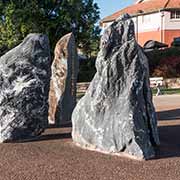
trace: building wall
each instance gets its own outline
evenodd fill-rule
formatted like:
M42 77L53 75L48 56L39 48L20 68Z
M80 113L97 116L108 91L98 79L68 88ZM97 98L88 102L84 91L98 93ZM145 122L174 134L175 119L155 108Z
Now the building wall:
M153 40L160 41L161 43L162 36L161 27L162 21L161 17L161 13L154 13L152 14L144 15L133 18L133 19L135 26L136 38L138 42L142 47L146 41L147 42L149 40Z
M161 41L161 18L160 13L155 13L153 14L145 15L132 18L132 19L134 23L136 35L137 40L140 45L143 46L146 41L150 40L154 40ZM107 22L109 23L103 23L103 27L102 25L103 30L107 27L113 23L111 22ZM137 33L138 31L138 35Z
M114 22L105 22L107 23L103 23L102 26L102 30L101 35L103 33L105 29L113 23Z
M180 30L165 30L164 33L164 42L170 46L171 46L171 42L172 43L174 38L176 37L180 37Z
M171 45L171 42L172 44L174 38L176 37L180 37L180 19L171 19L170 16L170 12L164 12L164 26L163 24L164 28L163 26L164 32L164 37L163 41L167 44Z
M167 30L175 30L180 29L180 19L171 19L170 16L171 13L167 11L165 11L164 14L164 29Z
M170 12L166 11L162 12L159 12L151 14L134 17L133 20L135 26L136 38L138 42L142 47L146 41L150 40L154 40L168 44L170 46L172 42L175 37L180 37L180 19L176 20L170 18ZM103 24L103 29L113 23L112 22L108 22Z
M145 32L160 31L161 25L161 13L155 13L151 14L145 15L135 17L134 19L133 17L134 24L135 22L136 31L137 33L137 22L138 24L138 33Z
M152 31L148 32L143 32L136 34L136 39L138 43L142 46L149 40L155 40L161 42L161 31Z

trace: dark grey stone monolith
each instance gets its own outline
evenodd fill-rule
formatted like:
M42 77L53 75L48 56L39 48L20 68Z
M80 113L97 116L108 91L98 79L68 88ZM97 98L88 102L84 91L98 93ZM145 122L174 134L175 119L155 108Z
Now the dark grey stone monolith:
M50 54L49 41L47 35L37 34L31 34L26 37L22 43L10 51L0 58L0 141L3 142L7 141L20 140L28 138L32 138L37 136L41 134L48 125L48 97L50 78L51 74L50 63Z
M72 136L74 142L82 147L93 150L101 151L107 153L112 153L120 155L126 155L140 159L148 159L154 157L154 146L159 144L159 140L157 128L157 122L155 110L152 101L152 96L149 81L149 72L147 59L141 47L137 43L135 39L134 29L134 25L129 15L126 14L119 18L110 26L106 29L101 39L100 51L97 58L96 64L97 72L88 89L85 95L78 103L73 112L72 119L73 127Z

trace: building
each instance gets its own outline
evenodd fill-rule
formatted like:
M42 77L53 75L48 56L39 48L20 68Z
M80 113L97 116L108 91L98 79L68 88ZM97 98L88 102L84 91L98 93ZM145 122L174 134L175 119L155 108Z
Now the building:
M104 30L108 25L109 25L117 18L124 13L127 13L131 15L135 25L136 38L138 43L143 46L146 41L151 40L155 40L164 43L168 44L170 46L172 42L175 37L180 37L180 0L139 0L134 3L134 4L119 11L109 16L108 16L101 20L101 25Z

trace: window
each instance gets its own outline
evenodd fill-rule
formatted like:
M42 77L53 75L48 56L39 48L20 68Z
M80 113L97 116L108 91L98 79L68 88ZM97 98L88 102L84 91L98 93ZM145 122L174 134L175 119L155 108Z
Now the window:
M171 11L171 19L180 19L180 10L173 10L175 11Z

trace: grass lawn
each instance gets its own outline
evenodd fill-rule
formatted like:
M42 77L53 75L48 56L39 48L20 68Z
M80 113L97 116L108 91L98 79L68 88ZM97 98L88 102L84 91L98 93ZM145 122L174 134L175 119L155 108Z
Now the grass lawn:
M162 88L161 90L162 94L164 94L165 96L165 94L169 95L174 94L180 94L180 89L170 89ZM155 95L157 91L156 89L152 89L153 95Z
M76 95L78 100L79 99L82 98L85 94L86 93L80 92L79 91Z

